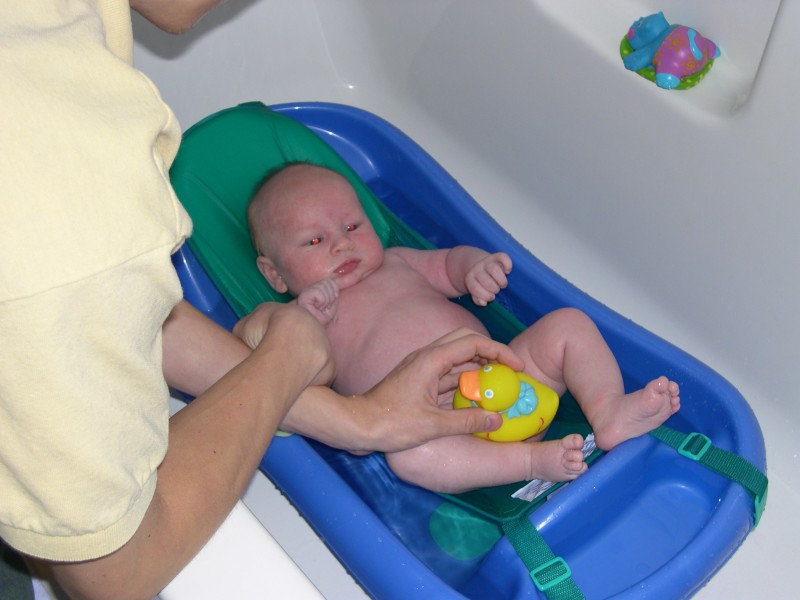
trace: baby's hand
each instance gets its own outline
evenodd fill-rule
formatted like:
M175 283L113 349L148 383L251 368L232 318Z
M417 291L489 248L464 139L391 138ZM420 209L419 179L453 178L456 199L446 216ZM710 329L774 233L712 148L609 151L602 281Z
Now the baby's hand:
M301 291L297 299L298 306L302 307L309 311L324 327L334 318L338 305L338 295L339 289L337 284L333 279L327 278L310 285Z
M488 255L473 265L469 270L465 278L465 285L475 304L479 306L485 306L490 302L494 300L497 293L508 285L506 275L511 272L512 264L510 257L506 254L501 252Z

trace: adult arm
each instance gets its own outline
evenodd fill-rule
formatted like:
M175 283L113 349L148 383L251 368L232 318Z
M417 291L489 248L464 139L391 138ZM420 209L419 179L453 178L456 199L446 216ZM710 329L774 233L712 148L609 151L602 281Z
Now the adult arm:
M129 542L112 554L92 561L50 565L54 578L73 598L149 598L156 594L185 566L219 526L243 492L264 453L279 422L285 429L300 432L335 446L359 453L376 450L391 451L413 447L436 437L496 429L500 424L498 415L479 409L443 410L437 406L438 393L457 384L452 368L476 360L499 361L521 369L521 361L506 346L462 329L410 355L386 379L363 396L343 397L324 386L333 376L325 333L305 310L292 306L274 305L258 322L269 331L251 353L248 347L183 302L177 306L164 327L164 367L168 383L199 396L170 420L170 446L158 473L157 491L140 527Z
M130 6L159 28L171 33L183 33L192 28L203 15L223 0L130 0Z
M308 385L328 383L333 374L325 332L305 310L286 305L270 315L268 333L252 352L237 339L182 301L173 311L164 327L165 375L169 383L196 391L227 371L225 375L170 420L169 447L165 458L160 466L155 495L138 530L125 545L112 554L88 562L51 564L51 572L58 583L73 598L152 598L190 561L215 531L243 493L265 451L276 428L298 396Z
M456 388L457 376L452 370L464 364L487 361L504 363L517 370L523 369L523 362L506 346L466 329L460 329L410 354L381 382L365 394L345 398L324 387L309 388L293 406L282 423L282 428L302 433L336 447L358 454L379 451L391 452L412 448L439 437L495 430L501 425L501 417L496 413L477 408L454 410L444 409L438 405L439 393Z
M438 437L495 430L500 424L500 417L495 413L476 408L456 411L442 409L437 403L439 393L456 387L458 377L452 374L454 367L481 361L502 362L518 370L523 367L522 361L506 346L462 328L407 356L381 383L363 395L344 397L325 387L310 387L300 397L281 424L282 429L301 433L335 447L357 453L376 451L396 451L415 447ZM248 346L255 347L265 332L270 312L281 305L265 302L236 324L234 331Z

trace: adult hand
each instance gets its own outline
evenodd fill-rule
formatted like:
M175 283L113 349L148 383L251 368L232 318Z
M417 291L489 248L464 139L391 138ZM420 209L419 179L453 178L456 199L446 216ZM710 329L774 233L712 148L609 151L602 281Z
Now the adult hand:
M458 372L471 363L500 362L516 370L523 369L523 361L505 345L465 329L459 329L412 353L397 366L384 380L364 395L359 407L363 431L368 435L361 452L375 451L397 451L411 448L440 437L496 430L502 422L499 414L477 408L455 410L443 409L437 404L439 395L453 390L457 387Z
M310 367L312 372L316 372L307 385L329 385L335 377L335 368L328 339L324 329L308 311L293 304L273 303L263 303L234 326L233 332L257 353L267 347L278 345L288 354L295 354L286 358L306 367Z
M265 302L260 304L247 315L237 322L233 328L232 333L241 339L248 346L254 350L260 343L269 328L270 320L275 313L279 313L287 304L276 302Z

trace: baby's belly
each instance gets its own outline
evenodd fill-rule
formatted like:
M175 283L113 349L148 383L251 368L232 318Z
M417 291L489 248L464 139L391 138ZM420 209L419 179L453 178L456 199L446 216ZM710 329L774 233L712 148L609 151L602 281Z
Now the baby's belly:
M358 315L341 315L328 329L337 366L337 378L333 386L339 393L347 395L365 392L379 382L403 359L412 352L457 329L463 327L487 335L486 329L478 319L464 308L446 299L432 299L428 303L418 298L400 310L389 306L375 306L367 310L362 309Z

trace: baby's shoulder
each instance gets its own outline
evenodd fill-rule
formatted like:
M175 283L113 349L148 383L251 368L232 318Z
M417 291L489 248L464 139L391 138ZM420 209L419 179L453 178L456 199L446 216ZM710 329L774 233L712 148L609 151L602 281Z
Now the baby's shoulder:
M409 268L409 260L412 257L414 250L410 248L402 247L390 247L385 250L384 254L383 267L396 268Z
M383 255L391 261L401 261L408 265L413 265L417 263L421 260L429 259L439 252L435 250L420 249L404 246L394 246L386 249Z
M404 256L414 255L419 254L423 254L430 251L413 248L405 246L394 246L386 248L385 255L400 258Z

